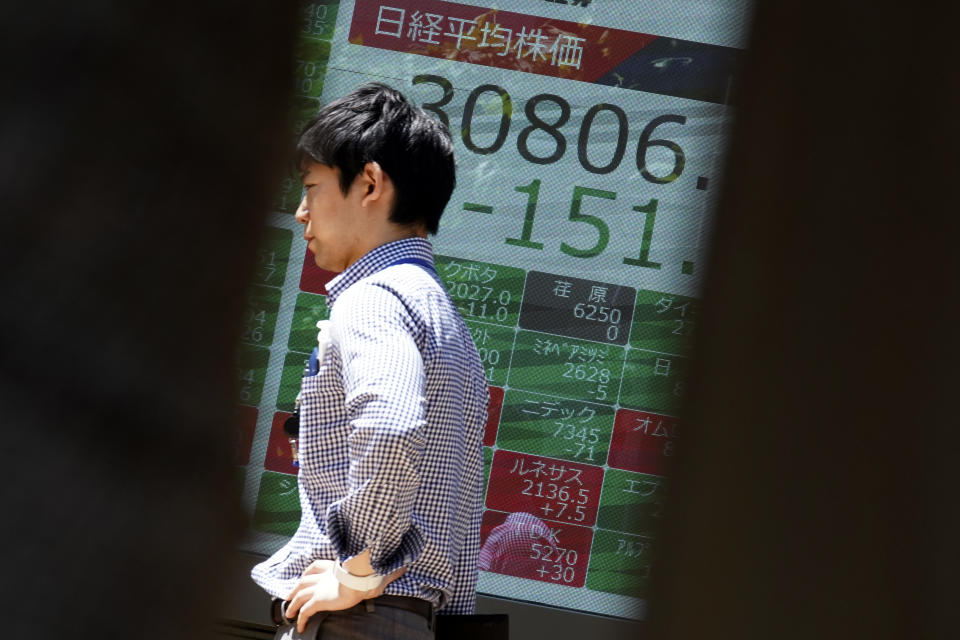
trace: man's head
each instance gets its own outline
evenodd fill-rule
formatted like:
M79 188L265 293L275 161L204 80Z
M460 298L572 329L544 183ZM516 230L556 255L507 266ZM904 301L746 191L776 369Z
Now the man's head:
M326 105L301 133L297 144L298 160L302 172L312 161L338 170L341 191L345 195L368 163L377 163L393 184L394 190L390 221L400 225L421 224L428 233L436 233L441 215L455 186L455 173L452 141L445 127L422 110L410 104L401 93L383 84L369 83Z

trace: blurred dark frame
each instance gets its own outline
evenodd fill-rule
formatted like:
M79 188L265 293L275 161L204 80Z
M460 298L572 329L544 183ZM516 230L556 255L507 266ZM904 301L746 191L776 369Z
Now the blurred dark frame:
M0 6L0 38L5 82L0 131L0 261L0 419L3 425L2 459L4 581L0 634L8 638L207 638L225 589L227 556L245 525L233 481L232 441L235 398L233 361L245 295L270 199L286 160L288 99L297 13L296 2L259 3L98 1L59 3L9 1Z
M715 237L683 446L675 468L647 635L668 638L943 638L953 636L959 530L955 500L957 341L958 219L951 192L956 170L958 91L952 3L934 2L892 10L874 3L758 2ZM123 3L109 0L52 6L13 0L0 7L0 46L9 65L0 138L0 257L0 415L3 421L4 587L1 623L5 637L208 638L227 581L226 557L244 523L232 489L228 439L233 412L232 361L243 299L271 191L284 165L286 100L297 7L288 1L250 8L227 3Z
M958 211L953 195L958 144L958 60L948 31L958 15L954 3L930 2L917 6L784 0L757 3L713 242L682 446L674 468L651 604L651 629L661 638L955 638L958 519L954 457L958 447L954 398L958 380Z

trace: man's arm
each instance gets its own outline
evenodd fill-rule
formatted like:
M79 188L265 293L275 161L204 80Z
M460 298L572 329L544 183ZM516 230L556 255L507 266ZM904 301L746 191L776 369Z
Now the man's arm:
M332 334L341 358L345 408L350 418L348 492L344 498L331 504L326 513L327 533L342 563L369 550L369 568L382 576L414 561L422 551L425 541L413 518L414 502L420 486L420 464L425 447L426 408L424 362L415 340L416 322L394 291L375 284L359 283L340 296L333 311Z
M375 285L358 283L339 299L332 315L332 334L341 358L346 409L350 417L348 494L328 507L326 529L344 569L355 576L384 575L384 579L377 588L360 592L340 583L334 576L335 561L314 561L288 597L287 617L296 617L301 631L309 617L318 611L346 609L364 600L380 595L388 584L402 575L423 549L424 539L412 520L413 505L419 485L419 466L425 443L425 383L423 359L413 337L414 325L408 311L394 293Z

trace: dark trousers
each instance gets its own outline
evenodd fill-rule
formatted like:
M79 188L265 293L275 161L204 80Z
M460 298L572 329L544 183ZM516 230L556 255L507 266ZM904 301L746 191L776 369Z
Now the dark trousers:
M303 633L298 632L295 625L284 624L279 627L274 640L379 640L383 639L400 640L434 640L434 633L425 617L416 613L388 606L378 605L369 600L344 611L321 612L311 617Z

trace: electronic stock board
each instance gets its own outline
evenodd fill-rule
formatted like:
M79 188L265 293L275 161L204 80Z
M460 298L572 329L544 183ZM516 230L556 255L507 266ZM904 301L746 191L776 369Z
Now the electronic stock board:
M612 616L642 619L667 484L666 465L679 441L678 408L699 307L698 296L732 111L731 98L745 42L750 7L747 1L493 0L336 0L305 5L296 55L296 131L323 105L370 80L392 85L449 126L455 143L458 183L433 242L439 275L469 326L485 367L492 399L485 435L485 489L479 593ZM237 372L239 384L237 463L252 528L241 550L269 555L294 534L300 518L295 471L282 425L294 405L306 359L316 340L316 322L327 317L325 282L333 275L316 268L293 215L302 194L298 178L292 174L278 191L249 296Z

